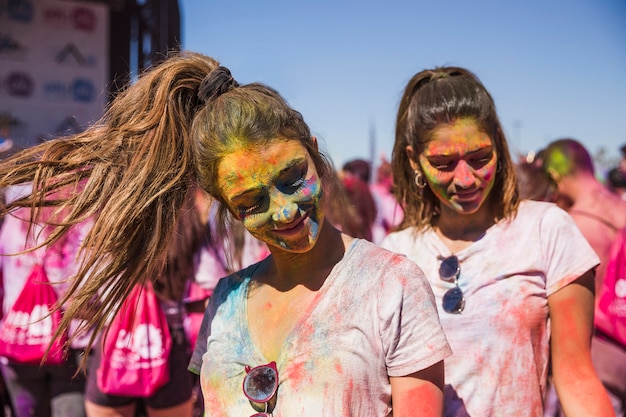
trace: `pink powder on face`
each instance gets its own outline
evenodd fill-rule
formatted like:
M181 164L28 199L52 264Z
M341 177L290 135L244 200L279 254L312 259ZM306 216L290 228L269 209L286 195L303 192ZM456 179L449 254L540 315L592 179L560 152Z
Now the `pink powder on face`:
M271 156L267 158L267 162L272 165L276 165L278 161L275 157Z
M491 138L477 127L472 120L459 119L449 124L436 128L432 135L432 139L426 146L419 158L421 167L432 191L442 203L460 213L471 213L479 210L492 188L497 164L497 156L494 150ZM465 197L470 190L482 190L479 195L475 195L471 200Z

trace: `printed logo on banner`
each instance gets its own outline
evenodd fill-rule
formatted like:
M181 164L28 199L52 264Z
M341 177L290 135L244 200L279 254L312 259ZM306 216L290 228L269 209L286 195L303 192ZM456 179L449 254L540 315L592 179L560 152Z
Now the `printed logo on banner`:
M94 101L95 95L95 87L93 83L89 80L84 78L80 78L75 80L71 85L71 89L74 101L85 102L90 102Z
M87 32L93 32L97 25L97 16L91 9L83 7L74 7L69 10L68 9L56 6L58 7L47 7L42 13L44 24L54 27L59 28L70 26L77 30Z
M88 66L92 67L96 65L96 59L94 55L89 56L83 55L76 45L70 42L63 47L55 56L55 60L58 64L66 66Z
M62 28L68 25L68 18L67 14L63 8L57 7L46 7L42 12L43 23L47 26Z
M26 56L28 51L27 48L22 45L14 38L10 34L0 33L0 58L20 59L24 59Z
M96 89L94 84L92 81L85 78L76 78L68 84L58 81L50 81L43 84L43 93L45 98L52 101L57 101L70 100L83 103L94 102L96 95Z
M24 98L32 96L34 89L34 82L30 74L19 71L15 71L9 73L2 81L3 90L10 96Z
M92 32L95 30L97 22L97 18L94 12L90 9L82 7L76 7L71 14L73 24L76 29L81 30L87 32Z
M7 15L10 20L22 23L28 23L32 21L34 16L34 8L32 2L29 0L8 0L6 5Z
M65 99L67 94L66 93L66 87L64 83L57 81L53 81L44 83L43 88L43 93L45 98L52 101L61 101Z

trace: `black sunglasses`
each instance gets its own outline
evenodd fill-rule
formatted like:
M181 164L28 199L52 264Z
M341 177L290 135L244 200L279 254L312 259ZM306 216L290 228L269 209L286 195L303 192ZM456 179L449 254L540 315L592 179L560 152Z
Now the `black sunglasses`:
M278 384L278 373L275 361L268 364L259 366L252 368L248 366L245 367L246 374L243 383L243 390L244 394L251 402L259 404L264 404L265 408L264 412L255 413L250 417L272 417L269 405L270 401L277 392Z
M454 283L455 286L447 291L442 298L442 307L445 312L453 314L459 314L464 310L465 302L464 294L458 284L458 279L460 275L460 264L458 258L454 255L452 255L444 259L443 259L439 269L440 278L444 281L451 283Z

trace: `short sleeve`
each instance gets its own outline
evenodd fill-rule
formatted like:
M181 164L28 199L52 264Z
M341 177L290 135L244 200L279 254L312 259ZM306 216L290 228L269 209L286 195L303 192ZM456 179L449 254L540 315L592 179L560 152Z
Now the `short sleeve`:
M600 260L575 223L568 213L555 206L546 212L540 222L540 231L542 250L544 256L546 279L546 292L548 296L572 282L599 264Z
M389 376L405 376L431 366L447 357L452 353L440 322L432 290L422 271L418 266L403 255L393 255L389 261L389 265L382 269L386 271L387 276L381 281L380 290L379 316L381 323L381 335L384 345Z

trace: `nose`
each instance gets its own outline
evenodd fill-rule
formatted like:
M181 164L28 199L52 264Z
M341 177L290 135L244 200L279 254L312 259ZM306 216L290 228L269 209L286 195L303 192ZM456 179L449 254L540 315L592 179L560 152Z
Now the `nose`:
M465 161L461 159L457 165L454 172L454 183L456 187L463 188L470 188L475 182L475 177L474 172L471 166Z
M291 199L281 193L277 193L280 195L275 196L273 203L274 204L272 218L274 222L279 223L289 223L294 220L298 211L298 205Z

